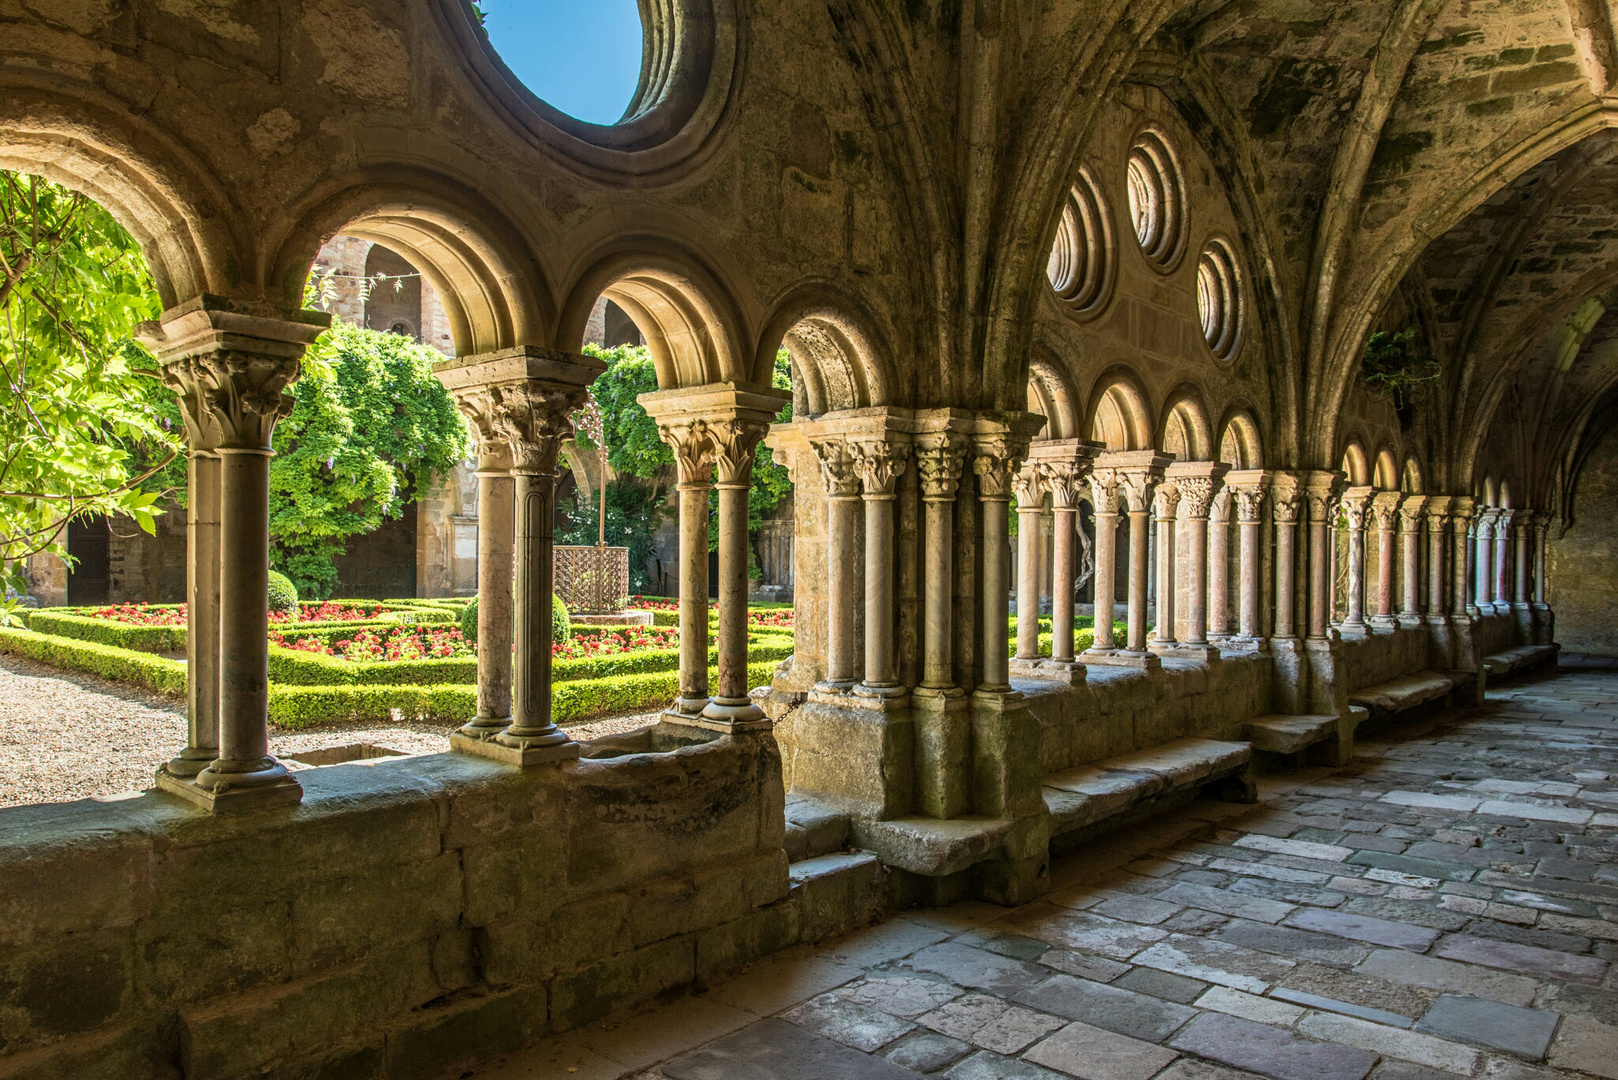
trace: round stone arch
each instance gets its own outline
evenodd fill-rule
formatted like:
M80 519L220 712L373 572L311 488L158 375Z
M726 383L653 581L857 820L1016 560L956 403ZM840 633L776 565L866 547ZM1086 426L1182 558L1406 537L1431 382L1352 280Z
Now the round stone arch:
M597 258L574 284L562 308L557 347L571 351L581 349L588 318L598 298L605 296L622 308L641 332L654 362L660 390L723 383L753 383L753 352L742 347L750 335L733 291L711 270L688 253L656 238L625 238Z
M1083 429L1085 438L1101 443L1109 450L1139 450L1152 448L1154 425L1148 398L1137 375L1127 367L1119 365L1108 369L1099 376L1090 395Z
M237 216L221 184L202 163L140 119L59 91L35 86L10 71L0 85L0 168L39 176L87 196L109 212L139 242L164 310L204 293L257 299L256 290L245 289L235 268L251 263L251 227Z
M1417 456L1413 453L1406 456L1401 472L1400 489L1404 494L1413 495L1420 495L1425 494L1424 471Z
M1165 401L1160 413L1160 428L1154 441L1155 446L1160 452L1173 455L1180 461L1206 461L1212 459L1214 452L1212 429L1200 390L1188 382L1176 387Z
M784 346L791 355L801 384L803 400L794 404L794 415L810 418L841 410L901 404L894 393L898 380L888 335L878 330L875 318L858 303L830 285L810 283L791 290L777 302L765 325L754 357L751 383L769 385L777 351Z
M1046 417L1047 425L1037 438L1042 441L1074 438L1079 436L1080 413L1077 396L1058 362L1053 357L1037 356L1030 361L1027 405L1028 411Z
M407 260L437 292L446 312L457 355L476 355L524 344L548 345L556 322L553 293L537 260L520 238L524 235L503 213L471 196L460 186L447 181L427 186L410 183L363 183L345 187L293 212L291 225L271 264L271 277L286 303L301 306L304 284L321 246L334 235L346 235L384 245Z
M1375 456L1370 483L1381 491L1401 491L1402 473L1398 464L1398 459L1392 447L1384 445Z
M1358 437L1350 437L1346 442L1340 458L1340 470L1346 474L1348 484L1352 486L1368 486L1371 482L1373 473L1371 464L1363 445Z
M1263 442L1252 412L1245 406L1234 406L1227 413L1220 427L1217 460L1239 470L1252 470L1264 468Z

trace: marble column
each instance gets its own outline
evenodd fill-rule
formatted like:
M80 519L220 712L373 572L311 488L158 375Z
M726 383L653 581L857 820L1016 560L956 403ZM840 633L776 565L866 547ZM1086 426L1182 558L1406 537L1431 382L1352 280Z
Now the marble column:
M891 698L904 696L904 687L899 683L894 648L894 577L895 511L897 481L904 471L911 451L910 443L881 438L855 440L853 444L856 471L860 477L865 519L865 649L863 677L853 692L860 697Z
M1023 660L1033 660L1039 658L1039 599L1041 583L1039 549L1044 489L1041 478L1036 468L1030 464L1019 470L1013 483L1018 504L1018 569L1016 595L1018 620L1016 658Z
M1532 630L1534 644L1551 644L1554 640L1554 615L1547 601L1546 563L1550 514L1540 511L1532 515L1533 545Z
M1378 556L1375 607L1371 622L1377 629L1391 629L1397 625L1396 614L1397 535L1398 507L1403 496L1398 491L1381 491L1372 498L1370 517L1376 527Z
M1309 551L1310 583L1308 611L1307 639L1313 641L1324 641L1329 639L1333 583L1333 562L1331 556L1331 534L1339 499L1338 473L1318 472L1309 475L1305 493L1309 514Z
M552 712L552 613L554 586L553 533L555 480L561 445L572 433L571 415L585 400L588 385L606 366L596 359L528 346L465 358L434 372L456 400L476 435L479 453L479 631L478 716L450 737L452 749L522 766L569 761L578 758L581 748L554 723Z
M747 501L756 449L790 395L772 388L733 382L650 392L637 399L658 425L660 437L674 449L679 473L681 501L681 697L664 719L730 734L770 728L770 722L750 699L747 672ZM717 475L719 552L717 680L712 697L699 705L707 686L707 479L710 460Z
M916 767L918 806L923 814L936 818L954 818L966 812L970 805L970 721L965 709L964 692L955 684L953 647L954 545L953 527L956 498L968 445L967 437L955 430L925 430L916 437L915 452L924 510L922 681L912 697L916 718Z
M1528 512L1519 512L1513 526L1514 554L1514 578L1513 601L1514 605L1526 605L1529 601L1529 539L1531 527Z
M1172 459L1149 451L1116 451L1102 455L1097 464L1114 468L1130 523L1126 644L1122 655L1115 653L1112 661L1137 666L1156 667L1161 662L1148 649L1147 612L1149 572L1149 534L1151 513L1157 486L1163 481L1164 470Z
M1261 646L1264 633L1261 608L1263 555L1262 548L1263 510L1268 478L1260 471L1243 471L1238 482L1227 473L1227 486L1232 495L1239 529L1238 635L1245 647L1256 648Z
M1053 635L1052 660L1064 664L1074 664L1076 659L1075 583L1077 577L1076 536L1079 525L1079 504L1081 492L1091 469L1094 453L1092 448L1073 439L1058 447L1036 446L1037 464L1046 487L1051 492L1054 523L1053 552Z
M1452 550L1451 569L1453 585L1451 596L1451 611L1453 617L1473 619L1478 614L1471 582L1476 550L1474 536L1476 525L1474 502L1470 496L1456 496L1451 498L1452 536Z
M1408 627L1419 626L1421 621L1421 531L1425 498L1421 496L1406 496L1399 507L1402 578L1400 624Z
M1212 498L1209 509L1207 554L1208 576L1207 588L1208 630L1210 639L1219 641L1232 636L1230 570L1231 516L1233 497L1228 488L1222 488Z
M1473 575L1476 607L1481 614L1492 614L1494 575L1492 562L1494 549L1493 536L1494 524L1498 517L1498 510L1492 507L1483 509L1478 515L1475 527L1475 567Z
M1179 528L1183 536L1186 562L1181 602L1185 636L1176 654L1204 660L1216 660L1220 654L1209 642L1208 626L1209 600L1209 517L1215 497L1222 492L1229 466L1213 462L1177 462L1168 466L1165 473L1167 481L1175 485L1179 493Z
M1436 496L1427 498L1426 509L1428 552L1427 613L1429 621L1445 618L1448 608L1447 597L1448 577L1446 569L1446 544L1445 531L1448 520L1449 497Z
M1093 559L1093 641L1083 658L1093 661L1115 650L1117 535L1122 494L1116 471L1109 468L1097 468L1089 478L1096 532Z
M1177 516L1181 497L1178 485L1170 480L1157 485L1152 501L1156 531L1156 619L1150 642L1151 647L1172 649L1178 644L1176 633L1178 578L1176 543Z
M845 438L812 439L811 444L816 452L825 486L827 514L826 558L829 571L825 579L828 613L826 678L816 688L822 691L843 691L851 689L857 681L855 649L856 584L850 575L838 570L853 565L862 485L851 446Z
M982 615L980 645L983 675L978 694L1011 694L1006 636L1010 618L1009 511L1013 484L1029 451L1029 438L1013 430L991 430L973 435L973 471L977 479L982 515ZM1032 615L1037 639L1037 603ZM1037 598L1037 588L1028 591Z
M268 750L268 619L269 464L274 425L291 411L294 399L285 392L301 373L301 356L331 322L325 313L278 309L264 304L203 295L171 309L138 328L139 339L158 357L166 384L175 390L191 450L188 523L188 659L192 662L186 748L157 771L156 786L212 812L300 802L303 788Z
M1366 555L1365 544L1366 521L1375 489L1366 486L1350 487L1343 497L1342 506L1347 523L1347 555L1348 571L1346 609L1342 630L1349 634L1364 634L1368 629L1364 615Z
M1501 509L1494 525L1494 547L1493 562L1494 580L1492 590L1492 597L1497 614L1510 611L1510 575L1511 529L1517 513L1510 509Z
M1297 537L1299 520L1304 510L1303 495L1295 478L1283 475L1276 478L1271 487L1272 515L1276 532L1275 565L1275 608L1272 638L1288 642L1297 638L1298 595L1297 586L1298 578Z

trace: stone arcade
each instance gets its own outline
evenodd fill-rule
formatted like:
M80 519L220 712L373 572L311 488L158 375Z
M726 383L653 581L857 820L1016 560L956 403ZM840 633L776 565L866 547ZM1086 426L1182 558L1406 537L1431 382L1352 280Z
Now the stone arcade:
M0 0L0 160L91 194L143 242L166 312L142 332L182 402L189 445L190 734L138 798L0 810L0 1077L437 1077L479 1062L919 905L1035 902L1051 888L1053 857L1176 818L1200 795L1250 804L1257 771L1351 764L1358 727L1480 704L1491 682L1558 658L1552 598L1614 575L1575 552L1612 542L1578 483L1617 423L1618 39L1609 1L964 0L960 3L647 0L644 81L624 122L601 128L558 114L509 75L464 0ZM434 756L289 774L266 750L267 447L304 353L329 319L298 307L310 265L337 234L381 242L418 268L442 301L456 355L439 371L476 433L481 656L477 715ZM551 502L567 416L602 366L578 354L603 295L632 318L655 358L661 389L643 399L679 463L681 691L654 727L581 746L550 719ZM761 441L795 480L796 652L765 689L747 683L747 490ZM708 505L718 487L718 679L707 674ZM786 397L768 384L781 345L793 354L793 422L770 426ZM1363 375L1371 346L1402 357L1378 384Z

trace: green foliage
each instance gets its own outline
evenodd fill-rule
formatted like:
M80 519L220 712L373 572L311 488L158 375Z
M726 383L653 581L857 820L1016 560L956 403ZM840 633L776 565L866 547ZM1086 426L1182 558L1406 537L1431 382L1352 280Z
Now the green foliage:
M1362 360L1362 375L1369 389L1387 392L1394 398L1396 408L1402 412L1419 399L1429 383L1435 383L1441 374L1441 366L1422 351L1417 327L1411 326L1399 331L1378 331L1369 337Z
M569 640L571 633L570 616L565 604L553 594L552 599L552 633L553 643L560 643ZM465 640L475 646L477 642L478 624L478 599L473 597L459 616L459 626Z
M83 672L113 681L128 683L170 695L184 696L187 685L187 671L185 662L109 645L60 637L31 630L0 628L0 652L19 656L65 669Z
M268 585L268 610L272 612L285 613L296 613L299 609L299 596L293 582L284 575L273 570L269 572Z
M792 490L789 472L785 467L775 464L772 449L762 442L756 447L752 481L748 496L748 530L750 535L756 535L764 519ZM790 355L784 348L777 353L772 379L773 388L791 391ZM718 549L718 489L710 493L710 523L709 534L710 550ZM775 418L776 423L790 422L793 415L790 400ZM755 554L749 547L749 577L758 578Z
M137 242L104 210L88 198L37 177L0 170L0 444L0 559L5 560L4 585L22 591L22 560L43 549L64 555L67 520L93 514L123 515L152 533L159 493L145 490L146 473L167 466L180 451L180 440L155 412L152 402L163 394L153 360L130 338L138 322L157 317L161 306ZM0 607L0 621L8 621L12 603Z
M45 634L149 653L183 653L187 646L187 628L183 626L137 626L56 609L42 609L30 613L29 624L31 629Z
M604 437L608 447L608 465L618 475L650 480L674 465L672 449L659 438L656 424L638 403L638 395L658 390L655 366L645 346L622 346L608 350L586 343L583 353L608 363L607 370L594 381L591 389L602 415ZM581 432L577 442L586 449L595 449L594 443Z
M643 592L656 586L646 569L649 557L653 555L656 532L667 514L666 489L657 485L647 485L636 481L615 479L608 484L606 528L607 544L628 547L631 593ZM571 545L594 545L599 537L599 506L596 500L581 491L572 503L564 502L565 525L556 536L556 543Z
M303 378L294 387L295 409L276 429L271 467L271 562L293 580L304 597L329 597L338 580L334 560L351 537L376 530L466 458L469 448L468 432L449 395L431 372L438 353L405 337L338 324L308 352Z

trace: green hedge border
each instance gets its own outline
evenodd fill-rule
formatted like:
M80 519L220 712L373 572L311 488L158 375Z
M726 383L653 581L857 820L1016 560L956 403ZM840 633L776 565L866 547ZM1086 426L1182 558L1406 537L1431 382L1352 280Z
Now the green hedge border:
M134 684L157 692L184 698L187 686L186 663L134 650L14 628L0 628L0 651L66 669L80 671L114 681Z
M186 626L137 626L77 613L95 609L34 609L28 614L25 625L31 629L56 636L156 654L186 652L188 633ZM269 629L292 641L316 638L325 644L337 636L363 629L390 629L401 626L441 626L454 624L458 616L448 608L411 607L390 612L390 618L315 623L271 624Z

